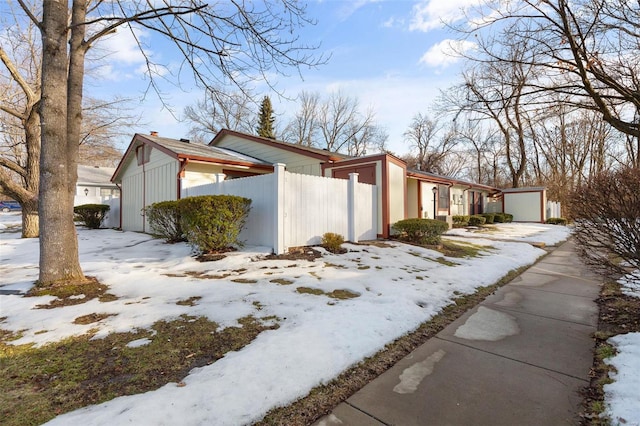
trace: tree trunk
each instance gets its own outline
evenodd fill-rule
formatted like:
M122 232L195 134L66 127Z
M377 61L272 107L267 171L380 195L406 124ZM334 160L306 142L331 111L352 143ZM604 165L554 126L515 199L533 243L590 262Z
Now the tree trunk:
M76 230L73 220L73 193L76 188L69 188L70 176L75 176L76 172L70 170L67 154L67 71L69 63L67 51L68 21L68 4L66 0L44 0L43 5L42 38L42 95L41 110L42 140L40 170L39 204L40 224L40 262L39 285L45 286L85 280L79 262Z
M39 234L39 227L38 204L37 199L22 203L22 238L37 238Z

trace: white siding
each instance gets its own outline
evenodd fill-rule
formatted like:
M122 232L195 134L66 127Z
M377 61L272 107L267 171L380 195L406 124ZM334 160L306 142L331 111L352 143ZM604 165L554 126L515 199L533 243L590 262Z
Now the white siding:
M465 215L468 210L467 200L467 196L466 192L464 188L456 187L450 187L450 209L451 215Z
M279 163L286 164L287 171L306 174L317 176L321 176L321 164L322 160L313 158L276 147L270 146L232 135L225 135L216 146L230 149L272 164Z
M177 185L178 161L158 150L152 149L149 162L143 165L138 165L135 156L131 157L125 165L122 174L122 230L145 232L149 229L143 214L144 207L160 201L177 199Z
M519 193L504 193L504 207L505 213L509 213L513 215L513 220L517 222L543 222L544 219L542 211L545 207L544 202L541 192L523 192Z
M405 219L405 190L404 186L406 181L405 173L403 168L389 161L388 166L389 203L389 223L392 224L400 220Z

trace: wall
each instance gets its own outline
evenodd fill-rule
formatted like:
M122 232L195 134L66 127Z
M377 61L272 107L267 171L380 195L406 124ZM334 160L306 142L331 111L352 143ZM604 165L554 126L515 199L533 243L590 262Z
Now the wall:
M407 218L420 218L420 207L418 204L418 197L419 181L415 179L407 179Z
M545 219L544 214L545 202L544 191L510 192L503 192L504 211L513 215L513 222L544 222Z
M138 165L135 155L132 155L124 166L121 191L122 205L122 230L143 232L149 229L143 211L144 207L156 202L177 199L177 183L178 161L155 149L151 150L149 161L143 165Z
M322 160L311 158L307 156L269 145L267 145L233 135L226 135L215 145L223 148L227 148L264 161L268 163L285 163L288 171L291 172L320 176L321 174L321 165Z
M405 192L406 178L405 169L398 165L392 162L388 162L389 211L389 222L392 226L397 221L405 219L406 208L405 199Z
M336 179L285 172L283 165L276 173L233 180L182 189L182 196L226 194L241 196L252 199L250 214L240 238L248 244L272 247L275 253L281 253L290 247L319 244L323 234L327 232L335 232L352 241L377 238L377 209L376 186L359 183L355 180Z

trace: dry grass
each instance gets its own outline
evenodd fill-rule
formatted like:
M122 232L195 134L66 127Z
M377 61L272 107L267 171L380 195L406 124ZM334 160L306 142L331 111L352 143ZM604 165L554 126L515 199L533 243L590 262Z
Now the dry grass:
M179 383L193 368L213 363L229 351L236 351L248 344L262 331L277 328L277 325L264 325L262 321L249 316L239 320L240 326L219 330L217 324L204 318L184 316L172 321L159 321L152 326L152 330L142 330L126 333L113 333L102 339L91 340L90 334L35 348L30 345L15 346L6 343L17 336L5 331L1 333L0 352L0 377L0 423L6 426L39 425L58 415L87 405L100 403L122 395L130 395L153 390L172 382ZM151 340L150 344L134 348L127 347L128 342L146 337ZM101 314L87 316L86 320L97 319Z

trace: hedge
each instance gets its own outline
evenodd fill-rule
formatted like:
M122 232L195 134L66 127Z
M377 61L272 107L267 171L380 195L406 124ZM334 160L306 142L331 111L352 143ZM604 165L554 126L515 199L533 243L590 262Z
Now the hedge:
M98 204L83 204L85 205L74 206L74 220L81 222L89 229L99 229L107 213L110 209L110 205Z
M487 224L493 224L494 222L495 214L493 213L483 213L479 215L483 217L484 217L486 221L484 222Z
M181 217L180 224L188 242L203 254L219 252L233 247L242 245L238 238L250 210L251 200L243 197L227 195L210 195L184 198L178 201L179 212Z
M178 201L164 201L155 203L145 209L146 216L153 234L164 239L169 243L185 241L185 239L180 221L179 206Z
M480 215L471 215L469 221L469 225L472 226L480 226L485 224L486 220L486 218Z
M565 218L548 218L545 222L546 224L561 225L566 225L567 223L567 219Z
M430 219L415 218L411 219L407 219L396 222L393 227L399 234L398 239L418 244L429 245L436 245L440 243L441 238L441 234L448 230L448 225L446 222Z

